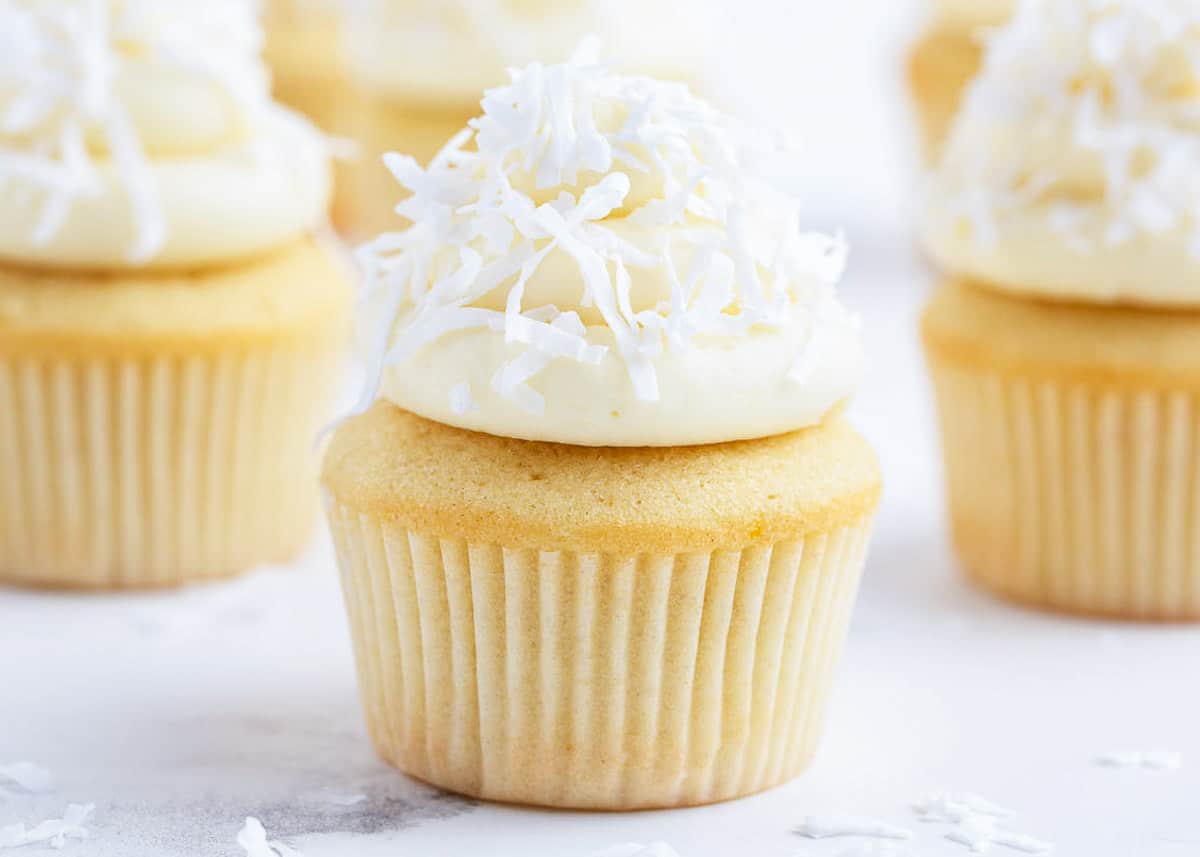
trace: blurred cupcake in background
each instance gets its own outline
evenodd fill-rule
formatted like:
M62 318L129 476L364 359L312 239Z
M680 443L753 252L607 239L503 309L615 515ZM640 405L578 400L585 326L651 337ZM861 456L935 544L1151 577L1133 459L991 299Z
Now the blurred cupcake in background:
M322 471L371 736L382 756L411 775L456 792L507 802L610 810L691 805L735 798L782 783L802 772L816 752L880 493L877 458L841 414L860 381L864 362L858 324L838 300L836 287L845 263L844 241L802 230L794 187L795 154L692 96L684 85L618 75L583 52L566 65L530 65L483 99L483 114L426 170L397 154L388 161L410 196L400 206L411 227L385 234L361 250L368 277L362 320L373 375L360 414L338 428Z
M337 205L336 223L353 238L364 238L401 225L394 214L395 198L380 156L389 151L403 151L425 165L474 114L481 91L507 83L508 69L532 62L553 63L565 61L586 37L598 36L606 56L623 70L697 83L707 74L716 30L716 0L358 0L350 8L345 49L359 98L346 102L346 131L363 148L348 195L348 206Z
M929 23L909 57L909 81L917 113L919 128L926 155L935 161L960 105L965 89L980 68L987 31L1005 23L1013 12L1019 0L927 0L929 7Z
M347 106L356 98L347 67L345 30L348 7L357 0L261 0L265 37L263 55L271 73L273 95L281 103L303 114L332 139L341 139L346 143L344 156L334 160L334 184L330 212L331 221L336 226L347 219L349 185L355 175L352 112Z
M350 304L348 277L336 253L313 238L328 203L329 173L324 140L311 124L270 101L255 11L243 0L207 0L202 4L168 4L147 0L53 3L15 0L0 5L0 229L0 580L38 585L99 588L180 584L225 575L294 554L308 539L316 505L313 434L323 420Z
M941 411L952 527L957 547L970 576L999 593L1033 604L1073 611L1145 619L1200 619L1200 78L1195 58L1200 52L1200 6L1190 0L1031 0L991 43L983 70L955 124L934 183L923 231L925 247L947 275L924 317L924 337Z
M265 29L264 58L271 72L274 97L281 103L301 112L325 132L336 132L340 103L346 96L348 86L343 34L346 8L353 0L264 0L263 19Z

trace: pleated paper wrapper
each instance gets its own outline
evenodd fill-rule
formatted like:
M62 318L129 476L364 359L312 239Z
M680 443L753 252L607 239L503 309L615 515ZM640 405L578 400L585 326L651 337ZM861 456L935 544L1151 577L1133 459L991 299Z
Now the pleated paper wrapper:
M986 587L1018 601L1073 612L1139 619L1181 620L1200 619L1200 392L1120 389L962 367L933 356L933 371L941 416L954 543L970 575Z
M546 806L616 810L706 804L753 793L792 779L815 754L865 555L870 519L799 541L718 553L628 556L510 549L424 535L326 498L338 552L370 733L381 755L406 773L445 789L491 800Z
M257 564L289 558L307 542L317 512L315 432L324 418L336 359L330 350L296 344L245 349L239 353L187 356L70 358L0 355L0 580L39 586L97 588L166 586L226 576Z

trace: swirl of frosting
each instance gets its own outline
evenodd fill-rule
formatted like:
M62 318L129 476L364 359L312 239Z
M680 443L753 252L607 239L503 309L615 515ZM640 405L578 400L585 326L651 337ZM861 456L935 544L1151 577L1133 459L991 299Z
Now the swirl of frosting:
M787 186L791 156L772 136L745 127L692 96L686 86L612 74L584 49L567 64L514 71L511 85L486 93L482 113L423 170L410 158L388 155L388 166L412 195L397 208L413 225L382 236L359 251L368 277L363 317L373 376L359 405L365 409L378 392L400 406L439 422L510 437L587 445L648 446L703 444L768 436L817 424L856 389L863 363L856 321L837 301L834 288L844 268L845 242L799 229L799 201Z
M160 0L0 0L0 260L65 268L186 267L231 261L268 251L302 235L322 218L330 192L326 148L318 133L270 101L267 75L259 57L261 35L252 5L244 0L213 0L184 4Z
M456 108L474 106L480 92L507 81L507 70L534 61L562 63L586 36L599 35L606 54L625 67L656 76L682 80L698 75L707 64L715 28L715 7L710 0L400 0L363 0L350 9L348 33L348 61L358 80L381 96L417 103Z
M1073 300L1200 306L1200 7L1192 0L1026 0L1013 22L992 38L983 70L957 119L932 185L922 226L923 242L942 267L1003 289Z

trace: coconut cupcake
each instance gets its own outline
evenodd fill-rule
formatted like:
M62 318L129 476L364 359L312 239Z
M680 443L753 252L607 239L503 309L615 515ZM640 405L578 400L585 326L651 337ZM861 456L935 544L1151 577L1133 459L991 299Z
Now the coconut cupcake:
M1194 59L1200 46L1200 8L1187 0L1043 0L1024 5L1014 22L998 35L947 147L923 229L926 248L948 275L925 315L924 335L942 414L954 539L969 573L989 588L1022 601L1072 611L1138 618L1200 619L1200 307L1200 79Z
M328 201L328 171L323 140L308 124L270 102L253 10L241 0L210 0L201 6L130 0L50 3L17 1L0 4L0 304L0 580L39 585L101 588L176 584L223 575L293 554L308 538L316 500L312 437L324 415L338 346L349 309L347 277L335 254L311 237Z
M841 241L801 232L786 178L791 159L773 140L716 112L679 85L618 76L582 54L563 66L529 66L483 99L483 113L423 171L412 158L389 157L389 165L411 196L399 208L413 226L381 237L362 251L369 281L364 331L378 374L363 401L369 409L340 427L325 459L323 481L344 584L370 732L381 755L409 774L450 790L489 799L559 807L626 809L701 804L743 796L789 780L806 767L816 750L835 665L846 631L881 484L874 454L839 414L859 379L862 361L857 325L833 293L845 259Z
M910 54L908 74L925 152L931 160L935 160L958 110L966 87L980 69L986 32L1005 23L1013 13L1018 0L932 0L929 25Z
M669 79L698 81L711 61L715 5L709 0L440 0L362 0L351 9L347 30L347 54L359 98L345 102L348 132L364 149L350 191L349 208L338 212L338 224L351 236L366 238L397 227L394 194L379 192L391 183L379 161L383 153L400 147L424 166L475 113L481 91L508 82L507 70L534 61L562 63L587 36L598 36L607 54L625 68Z

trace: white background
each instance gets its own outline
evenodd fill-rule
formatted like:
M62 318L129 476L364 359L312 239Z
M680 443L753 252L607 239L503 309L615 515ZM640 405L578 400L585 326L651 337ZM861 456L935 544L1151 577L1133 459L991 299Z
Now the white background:
M931 403L914 336L918 306L931 281L910 247L916 157L902 97L901 50L913 23L904 5L886 0L743 0L731 11L721 85L747 113L792 127L807 143L813 226L846 227L857 249L845 296L864 316L875 369L855 408L855 418L881 451L888 490L822 753L802 780L766 795L713 808L632 815L588 815L481 806L429 792L375 761L363 732L333 559L324 536L296 567L265 570L230 585L166 595L91 597L0 591L0 763L30 758L57 773L58 790L44 797L0 793L0 826L58 815L68 801L97 803L90 842L70 846L76 854L100 857L218 857L241 854L233 839L248 814L311 857L582 857L619 842L666 840L684 857L725 855L843 857L855 841L809 842L790 832L807 815L850 813L874 816L915 829L909 851L917 857L968 853L942 838L945 828L917 824L908 805L936 788L975 791L1018 812L1012 826L1056 844L1069 857L1193 857L1200 854L1200 692L1196 690L1200 629L1099 623L1032 613L991 601L961 582L946 546ZM1110 750L1182 751L1184 768L1174 773L1098 768L1092 758ZM367 799L347 808L330 796L358 794Z

